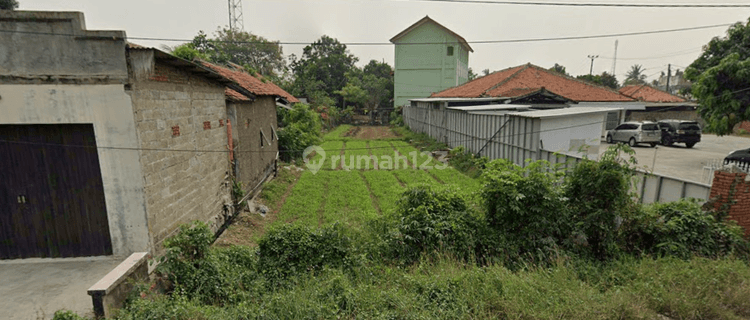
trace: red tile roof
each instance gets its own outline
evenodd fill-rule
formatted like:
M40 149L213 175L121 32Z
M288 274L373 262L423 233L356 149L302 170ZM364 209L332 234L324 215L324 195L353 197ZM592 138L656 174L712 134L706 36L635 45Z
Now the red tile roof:
M687 100L681 97L665 92L644 84L645 85L632 85L626 86L620 89L619 92L624 95L637 99L641 101L650 102L686 102Z
M557 95L578 102L631 102L635 100L611 89L591 84L530 64L526 64L512 68L502 70L466 83L462 85L433 94L432 97L460 97L464 98L485 97L519 97L543 88Z
M292 103L297 103L299 100L273 83L269 81L264 82L262 76L258 75L257 77L253 76L246 72L238 69L219 66L205 61L199 61L200 64L239 84L243 88L256 95L277 96L281 97ZM226 90L226 94L230 99L244 101L249 99L235 90L227 88Z

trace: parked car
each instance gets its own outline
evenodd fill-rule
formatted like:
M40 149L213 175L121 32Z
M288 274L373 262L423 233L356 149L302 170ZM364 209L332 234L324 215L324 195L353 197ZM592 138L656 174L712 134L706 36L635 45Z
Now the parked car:
M662 131L661 140L661 144L668 146L670 146L676 143L685 143L687 148L692 148L695 144L701 140L701 128L697 121L677 120L662 120L657 123Z
M661 132L658 125L652 122L626 122L621 124L614 129L607 132L606 140L608 143L619 142L627 142L630 146L634 146L640 143L646 143L653 147L661 141Z
M731 163L736 165L741 168L745 170L750 170L750 147L745 149L735 150L729 153L724 159L724 164L726 165Z

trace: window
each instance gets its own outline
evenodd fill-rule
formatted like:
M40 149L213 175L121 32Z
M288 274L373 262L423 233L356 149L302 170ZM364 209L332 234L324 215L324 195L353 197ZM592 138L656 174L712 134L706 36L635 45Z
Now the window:
M452 46L448 46L447 49L447 56L453 56L454 52L454 47Z

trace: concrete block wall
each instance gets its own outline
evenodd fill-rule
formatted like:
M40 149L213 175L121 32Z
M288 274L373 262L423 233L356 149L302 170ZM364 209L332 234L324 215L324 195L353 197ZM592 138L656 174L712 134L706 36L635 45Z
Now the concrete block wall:
M261 182L268 171L274 164L278 150L278 142L274 130L278 130L276 112L275 98L271 96L259 96L254 102L231 102L236 110L236 123L233 123L233 135L237 137L238 143L235 154L238 164L237 176L243 184L245 190L249 191ZM261 147L261 129L266 137Z
M226 108L224 86L156 60L150 73L133 80L131 90L136 128L140 145L144 149L167 149L180 151L141 150L141 163L143 170L149 232L153 250L151 254L160 255L163 251L163 241L177 231L180 225L197 220L206 221L215 230L224 223L231 199L231 184L228 176L229 166L227 146Z
M743 173L736 173L720 171L716 171L713 182L710 195L710 199L716 199L714 205L717 210L724 204L731 199L737 202L729 207L729 213L728 218L737 221L739 225L745 229L745 237L750 236L750 175Z

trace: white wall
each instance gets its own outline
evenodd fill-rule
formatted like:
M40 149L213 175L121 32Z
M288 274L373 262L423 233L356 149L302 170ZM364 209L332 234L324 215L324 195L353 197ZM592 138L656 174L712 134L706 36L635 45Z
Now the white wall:
M567 116L543 118L541 122L540 137L543 150L579 157L587 155L589 159L598 159L598 154L600 142L599 136L602 126L602 122L606 120L606 112L598 113L579 114ZM579 152L579 148L585 144L588 147L585 152Z
M136 134L131 99L124 91L123 85L40 85L0 85L0 124L53 124L92 123L98 147L110 147L139 148ZM147 226L143 176L141 169L138 150L115 150L99 148L98 152L109 225L114 255L123 256L138 251L149 251L149 238Z

